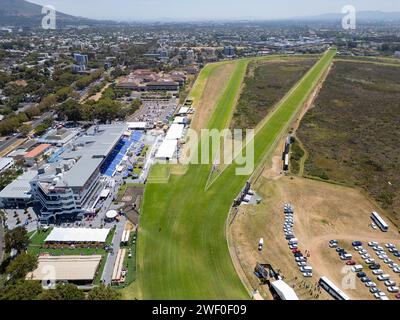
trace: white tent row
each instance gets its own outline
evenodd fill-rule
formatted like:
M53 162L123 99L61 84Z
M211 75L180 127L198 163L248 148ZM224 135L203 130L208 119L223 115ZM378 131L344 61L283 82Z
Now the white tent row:
M156 154L155 158L161 160L166 160L173 159L177 149L177 140L169 140L165 139L159 148Z
M145 122L128 122L127 125L128 123L128 128L131 130L142 130L146 129L147 123Z
M181 107L178 113L180 115L186 115L188 113L189 109L189 107Z
M50 233L45 240L45 242L96 242L103 243L105 242L110 231L110 229L103 229L81 228L54 228Z
M182 124L178 124L174 123L175 124L172 124L168 131L166 135L166 140L177 140L182 138L183 136L183 132L185 127L186 126Z

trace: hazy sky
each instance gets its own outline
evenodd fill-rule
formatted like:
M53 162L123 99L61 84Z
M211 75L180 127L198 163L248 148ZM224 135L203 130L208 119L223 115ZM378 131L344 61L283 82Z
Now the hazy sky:
M275 19L317 15L323 13L341 12L341 8L345 5L353 5L359 10L400 11L400 0L395 0L28 0L32 2L44 5L52 5L59 11L83 17L120 20L152 20L171 19L184 20L207 19L211 20L218 19L237 19L241 18L254 19Z

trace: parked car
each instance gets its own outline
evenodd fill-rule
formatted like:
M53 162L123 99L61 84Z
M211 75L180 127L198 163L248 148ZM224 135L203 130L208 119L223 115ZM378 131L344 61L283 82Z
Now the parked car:
M365 263L368 264L374 264L375 263L375 259L369 258L365 260Z
M391 287L396 286L396 282L392 280L388 280L384 282L384 283L386 287Z
M387 290L391 293L398 293L400 290L398 287L392 286L393 287L388 287L388 288Z
M352 244L353 248L354 247L362 246L362 242L358 241L354 241Z
M369 291L373 294L377 293L378 291L379 293L379 289L375 287L371 287Z
M371 265L370 264L369 269L373 270L377 270L380 269L381 265L380 267L380 264L376 264L376 263Z
M393 262L393 260L388 258L383 261L385 264L389 264Z
M386 295L384 292L380 291L379 291L373 295L378 299L382 298L380 297L385 297Z
M371 241L373 242L368 242L368 246L371 247L377 246L379 243L377 242Z
M370 282L366 282L365 285L365 286L370 288L375 287L377 287L376 283L375 283L371 281Z
M396 268L398 267L394 268L393 267L393 272L398 273L400 273L400 268Z
M371 255L367 253L368 254L364 254L360 257L362 257L362 259L365 259L363 260L370 258L371 256Z
M396 294L395 297L396 299L400 299L400 294Z
M313 273L311 272L305 272L303 273L302 273L304 277L309 278L313 276Z
M340 257L341 260L350 260L352 259L352 255L350 254L341 254Z
M361 265L356 265L351 268L353 272L361 272L363 270L363 266Z
M395 245L391 243L388 243L386 244L385 245L386 248L391 248L395 247Z
M350 260L346 262L346 265L351 266L357 265L355 264L357 263L353 260Z
M384 273L384 271L380 269L376 270L373 270L372 272L373 274L378 276L379 275L383 275Z
M383 275L380 275L376 278L380 281L386 281L390 279L390 275L386 274L381 274Z
M371 282L371 279L368 277L364 277L360 278L361 282L365 283L370 282Z
M305 257L296 257L295 260L297 262L306 262L307 260L307 258Z
M337 248L338 246L338 244L336 243L330 243L329 246L331 248Z
M364 272L361 272L357 273L357 275L358 278L362 278L366 277L366 273Z

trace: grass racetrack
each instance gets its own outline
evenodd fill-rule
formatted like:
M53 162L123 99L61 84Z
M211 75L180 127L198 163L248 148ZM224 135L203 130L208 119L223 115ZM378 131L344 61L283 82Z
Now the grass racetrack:
M249 299L249 296L236 273L231 260L225 236L225 223L231 204L249 177L235 175L236 165L230 165L206 192L205 188L212 165L191 165L184 176L171 176L168 184L147 184L145 193L138 240L138 281L123 291L125 299L211 299L215 300L238 299ZM277 137L285 130L287 125L316 85L323 72L329 65L336 51L332 50L325 54L322 58L290 92L258 129L255 139L255 164L259 164L273 145ZM238 60L229 82L217 103L213 114L206 127L221 129L229 126L229 120L240 92L241 84L246 72L248 60ZM205 70L200 74L199 79L204 82L208 72L213 72ZM201 95L199 86L195 86L194 100Z

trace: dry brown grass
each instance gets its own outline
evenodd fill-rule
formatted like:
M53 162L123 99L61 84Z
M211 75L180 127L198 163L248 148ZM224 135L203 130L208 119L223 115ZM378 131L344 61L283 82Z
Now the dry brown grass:
M241 265L250 282L254 288L258 288L258 282L253 272L256 262L271 263L275 269L279 269L289 284L295 286L295 290L301 299L330 299L324 291L320 296L310 295L309 290L299 287L304 279L300 273L284 238L283 225L284 217L282 207L285 202L291 202L295 209L295 233L300 242L300 248L303 252L308 249L311 253L309 261L314 270L314 276L311 280L307 280L311 286L323 275L331 279L336 285L341 286L343 275L341 271L345 264L340 260L336 252L328 247L328 240L337 239L344 248L351 248L351 241L358 240L365 242L376 241L381 243L390 242L400 245L398 234L394 225L390 224L390 229L387 234L370 228L370 212L374 210L383 211L356 189L300 178L283 177L272 180L263 175L254 188L264 197L262 203L257 206L244 206L241 210L230 230ZM353 299L373 299L367 288L357 281L357 290L344 290ZM265 249L260 254L257 250L257 243L262 236L265 242ZM263 287L260 292L267 298L272 298ZM352 251L357 263L361 262L359 255ZM390 269L385 265L385 272L390 273ZM366 272L373 279L372 272ZM393 273L394 279L399 278ZM385 289L380 282L380 288Z

